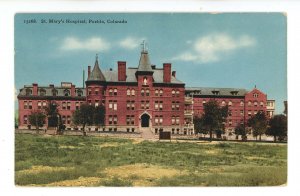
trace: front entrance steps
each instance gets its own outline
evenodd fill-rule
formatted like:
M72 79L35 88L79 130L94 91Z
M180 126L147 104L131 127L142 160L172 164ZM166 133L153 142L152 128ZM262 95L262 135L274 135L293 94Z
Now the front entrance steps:
M140 129L140 130L142 138L147 140L156 139L155 136L155 135L151 130L151 128L147 127L143 127L141 128Z

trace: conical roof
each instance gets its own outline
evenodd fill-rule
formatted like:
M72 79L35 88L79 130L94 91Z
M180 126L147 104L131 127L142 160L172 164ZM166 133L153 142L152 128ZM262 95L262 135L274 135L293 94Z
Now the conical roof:
M141 54L139 62L138 70L136 71L149 72L153 72L150 61L149 56L147 51L143 50L141 53Z
M99 67L98 58L98 57L97 55L94 67L91 73L89 79L88 77L88 81L105 81L105 78Z

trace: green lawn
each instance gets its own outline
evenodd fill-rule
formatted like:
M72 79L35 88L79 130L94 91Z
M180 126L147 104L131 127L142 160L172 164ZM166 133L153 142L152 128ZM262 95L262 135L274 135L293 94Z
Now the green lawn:
M15 134L15 184L22 186L256 186L281 185L287 182L287 144L254 143L216 142L212 143L206 142L160 142L142 141L127 139L104 137L58 136L41 136L25 134Z

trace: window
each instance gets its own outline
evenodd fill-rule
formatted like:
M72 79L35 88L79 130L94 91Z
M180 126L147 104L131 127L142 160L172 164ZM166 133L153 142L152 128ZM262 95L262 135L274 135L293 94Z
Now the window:
M232 106L232 101L229 101L228 104L230 106Z
M180 119L178 115L176 118L176 125L179 125L180 121Z
M232 116L232 111L230 110L228 110L228 116Z
M241 101L240 104L240 106L244 106L244 101Z
M71 124L71 116L67 116L67 120L66 124Z
M253 96L254 98L258 98L258 94L256 93L254 93Z
M159 108L160 111L164 110L163 109L163 101L160 101Z
M260 106L263 107L264 105L264 103L262 102L260 102Z
M113 121L113 116L111 115L109 115L109 124L111 125Z
M135 96L135 90L133 88L131 91L131 95L134 96Z
M173 88L172 93L172 97L176 96L175 95L175 90Z
M243 116L244 116L244 110L240 110L240 115Z
M130 96L130 89L127 89L127 96Z
M249 117L253 114L252 113L251 111L248 111L248 115Z
M113 122L116 126L117 122L117 115L114 115L114 119L113 117L114 121Z
M149 89L146 89L146 96L150 96L150 92Z
M112 100L109 100L109 109L112 109L113 108L113 104Z
M229 126L233 125L232 124L232 120L229 120Z
M256 100L254 103L254 106L257 106L258 104Z
M58 91L56 89L52 89L52 96L57 96Z
M24 109L28 109L28 102L26 101L24 101Z
M97 89L99 88L95 89L95 95L98 95L99 93L99 89Z
M226 104L227 103L223 100L221 103L222 106L225 106Z
M159 92L160 96L163 96L163 90L161 88Z
M70 94L70 91L67 89L64 90L64 95L67 96L71 95Z
M179 102L180 101L177 101L176 104L176 110L179 110L179 105L180 107Z
M117 101L115 99L114 104L114 109L116 112L117 108Z
M79 102L76 102L75 105L76 110L77 110L81 107L80 106Z
M62 102L62 109L65 110L66 108L66 102Z
M41 109L42 105L41 101L38 101L37 106L38 104L38 109Z
M113 94L113 90L111 89L109 89L109 96L112 96Z
M174 109L175 111L175 107L176 105L174 101L172 101L172 107L171 105L173 111Z
M45 109L47 108L47 104L44 100L42 103L42 108Z
M45 96L46 94L46 90L44 89L40 89L40 96Z
M98 107L99 105L99 100L95 100L95 107Z
M145 92L143 88L141 91L141 96L144 96L145 94Z
M175 125L176 119L175 121L175 116L172 116L171 121L172 125Z
M67 110L71 110L71 102L67 102Z
M127 110L130 110L130 107L131 103L132 102L128 101L127 100L126 105Z
M149 109L150 105L149 101L146 101L146 105L145 108L148 109Z
M203 99L202 104L205 105L206 103L205 99L204 101Z
M131 101L131 109L134 110L135 108L135 101Z
M159 109L159 104L158 103L160 102L156 101L155 102L154 109L157 110Z
M257 114L257 110L255 110L254 113L255 116Z
M32 95L32 90L27 88L26 91L26 96L28 96Z
M109 100L109 109L112 110L117 111L117 101L115 100Z
M147 77L144 77L143 81L143 85L147 85L148 84Z
M82 90L77 90L77 96L82 96L83 93Z
M29 101L28 109L32 109L32 101Z
M115 87L114 92L114 96L118 95L117 94L117 89Z
M180 93L179 90L176 90L176 95L178 98Z
M126 119L127 125L134 125L134 115L126 115Z
M252 102L250 100L248 103L248 106L251 106L252 104Z
M24 115L23 122L25 124L29 123L28 122L28 118L27 115Z
M159 96L159 90L157 89L155 89L155 96Z
M90 88L88 88L88 95L91 95L92 93L92 89Z

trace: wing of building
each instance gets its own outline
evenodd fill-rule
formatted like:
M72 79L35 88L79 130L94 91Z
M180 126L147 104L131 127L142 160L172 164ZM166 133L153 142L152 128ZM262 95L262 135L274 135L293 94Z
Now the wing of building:
M157 67L150 62L149 52L144 49L140 53L140 58L136 65L128 67L125 61L117 61L118 70L102 70L100 61L97 55L93 69L88 65L88 76L85 82L86 88L77 87L71 83L67 82L62 82L60 86L55 86L51 84L48 86L40 86L36 83L22 87L18 95L19 109L19 129L25 129L32 128L29 123L28 118L32 111L40 110L43 111L51 101L55 102L58 106L59 113L68 130L81 129L72 123L72 113L79 108L81 104L86 103L97 106L101 105L105 106L105 122L104 126L90 126L89 131L109 131L132 132L139 132L146 128L157 134L160 131L169 131L173 134L189 135L194 133L193 116L202 116L203 110L203 105L211 99L217 100L220 104L229 106L229 114L226 124L226 129L228 134L232 133L238 124L244 124L250 116L255 114L259 111L267 112L267 95L256 88L249 91L245 89L227 88L185 87L185 83L179 80L176 76L176 71L172 71L172 67L171 63L164 63L161 67ZM47 129L47 121L45 127Z

